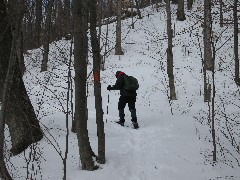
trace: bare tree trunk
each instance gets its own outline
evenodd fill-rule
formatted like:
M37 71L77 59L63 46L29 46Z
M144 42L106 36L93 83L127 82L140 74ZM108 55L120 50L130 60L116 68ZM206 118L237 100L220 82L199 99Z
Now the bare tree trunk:
M116 40L115 51L115 55L122 55L125 53L122 51L121 42L121 11L122 7L121 4L121 0L120 0L118 1L117 2L117 18L116 33Z
M209 82L208 84L206 73L207 70L212 71L213 71L212 53L211 42L211 34L212 30L211 21L211 1L209 0L204 0L204 27L203 31L204 51L204 65L203 69L204 73L204 102L210 102L211 100L211 88L207 88L209 87Z
M176 100L175 86L174 83L173 64L173 60L172 45L172 36L173 32L171 28L171 15L170 6L170 2L167 0L166 6L167 18L167 28L168 40L167 57L167 72L169 79L170 96L170 100Z
M109 8L108 7L109 11L109 16L114 16L116 12L115 11L115 7L114 9L115 4L114 4L113 0L108 0L108 4Z
M184 0L179 0L178 3L177 15L177 19L178 21L182 21L186 20L184 9Z
M133 14L133 7L134 3L133 0L131 0L131 13L132 25L132 29L134 29L134 25Z
M139 18L140 19L142 19L141 12L139 6L139 0L135 0L137 11Z
M140 0L139 5L140 8L144 8L144 0Z
M12 74L10 71L13 68L11 67L14 62L12 62L8 67L7 63L3 63L6 66L2 67L8 70L8 74L6 76L5 71L4 73L2 69L0 72L0 103L1 101L0 110L0 178L1 178L5 180L12 180L12 179L5 164L4 157L4 136L6 107L9 91L9 82L11 82ZM6 7L4 0L0 0L0 21L2 25L0 27L0 36L2 37L0 40L0 62L5 61L5 62L9 61L10 57L11 50L12 36L9 19L7 18ZM13 61L16 59L12 59Z
M101 93L100 72L101 58L100 51L100 47L97 35L96 28L97 15L96 12L96 0L91 0L90 15L90 25L91 41L93 56L93 65L94 85L95 104L96 114L97 131L98 139L98 162L102 164L106 163L105 162L105 139L104 126L103 117L102 100Z
M213 161L216 162L217 151L216 148L216 141L215 124L215 93L216 95L215 84L215 57L216 53L214 43L212 40L211 43L213 51L213 65L212 78L213 86L212 84L213 88L212 103L212 130L211 128L213 143Z
M211 88L209 88L209 82L207 80L207 72L205 68L205 66L203 66L203 70L204 80L204 102L210 102L211 94Z
M172 4L178 4L178 0L172 0ZM167 2L168 0L166 0ZM170 0L169 0L170 1Z
M102 27L103 11L102 12L103 7L103 3L102 0L98 0L99 2L98 1L99 5L98 22L99 29L98 38L99 43L100 41Z
M110 8L109 4L109 0L108 1L108 5L107 18L108 16L107 21L106 33L105 38L104 49L104 53L102 63L102 67L101 68L103 72L105 69L105 60L107 52L108 38L109 24L109 12L110 14L109 8Z
M65 28L63 28L63 35L65 36L70 33L71 33L72 24L72 20L70 11L71 9L70 4L70 0L64 0L64 4L63 17L63 24Z
M39 125L39 123L36 116L32 105L25 88L24 83L21 77L20 71L18 63L16 63L14 71L13 85L10 93L9 102L7 108L7 122L9 129L11 137L12 143L12 147L11 152L15 155L19 154L20 153L26 149L29 145L42 139L43 135Z
M235 69L235 83L238 85L240 85L239 72L239 59L238 55L239 57L238 50L238 23L237 8L237 1L239 0L234 0L234 7L233 11L234 21L234 47Z
M63 25L62 27L63 19L63 14L62 5L62 1L60 0L55 0L56 6L56 26L55 31L56 31L55 35L57 40L60 40L63 36Z
M187 8L188 10L192 10L193 2L193 0L187 0Z
M21 26L19 31L19 35L17 43L17 58L19 63L20 71L21 76L23 76L26 69L24 61L23 42L23 35L22 26Z
M11 82L7 95L8 95L5 106L6 110L6 122L8 125L11 137L12 143L12 147L11 151L14 156L24 151L29 145L42 139L43 135L41 130L32 105L24 85L20 71L19 64L17 48L17 39L19 38L20 30L21 29L24 10L23 6L17 7L15 6L16 2L11 3L9 0L9 10L12 14L10 15L17 17L10 23L9 21L4 28L10 28L11 25L13 30L13 38L12 47L6 46L8 43L4 43L5 48L7 48L5 52L1 52L0 58L0 72L3 73L1 77L1 83L5 80L8 68L3 68L9 66L9 62L14 64L11 64L12 70L12 74ZM4 53L6 57L1 57ZM19 4L23 4L23 2L18 2ZM0 87L3 87L3 84L0 84ZM2 93L0 101L2 101ZM10 53L6 55L5 53ZM11 30L8 31L11 33ZM1 89L1 93L3 92ZM10 55L11 50L11 57Z
M75 118L77 130L77 135L79 147L79 151L82 167L82 169L87 170L94 170L94 162L92 158L93 154L90 144L88 134L87 125L86 102L86 92L87 70L87 65L88 43L87 31L88 29L88 4L87 0L79 1L75 0L74 8L74 55L75 63L74 61L75 73Z
M36 47L35 38L35 30L34 26L35 18L35 8L37 8L33 5L31 6L29 2L27 9L25 16L24 21L23 27L24 26L23 32L24 34L24 50L31 49Z
M204 65L206 70L212 71L213 67L212 58L211 39L211 20L211 0L204 0L204 38Z
M220 0L220 27L223 27L223 4L222 0Z
M42 10L43 12L42 8L43 4L42 6L42 0L36 0L36 14L35 29L35 45L38 47L40 45L41 35L41 31L42 15Z
M150 0L145 0L146 5L145 3L146 6L150 6L151 2Z
M62 11L62 20L63 24L62 29L63 36L66 36L71 33L72 25L71 10L71 5L70 0L64 0L64 7Z
M41 72L46 71L47 71L48 56L49 50L50 34L51 18L53 2L53 0L48 0L47 6L46 10L47 8L46 16L44 32L44 37L43 46L44 50L43 54L43 58L41 66Z
M19 64L20 72L21 76L23 76L26 69L24 61L23 44L23 30L22 25L23 21L23 17L21 17L21 18L18 23L20 24L18 30L18 35L16 43L17 55L18 62ZM24 16L24 13L27 7L25 5L25 0L18 0L19 2L20 4L21 2L21 7L18 7L18 10L20 13L17 14L19 15L21 13L23 14L21 16ZM19 11L23 11L21 12Z

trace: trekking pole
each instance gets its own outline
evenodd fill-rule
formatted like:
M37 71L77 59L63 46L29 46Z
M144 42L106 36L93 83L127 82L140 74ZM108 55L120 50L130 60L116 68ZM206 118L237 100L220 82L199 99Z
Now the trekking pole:
M108 116L108 112L109 102L109 91L108 93L108 97L107 106L107 110L106 123L107 123Z

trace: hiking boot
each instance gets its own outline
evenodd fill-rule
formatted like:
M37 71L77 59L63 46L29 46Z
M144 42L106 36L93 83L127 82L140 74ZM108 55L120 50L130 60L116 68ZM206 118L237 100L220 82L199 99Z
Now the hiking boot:
M120 120L115 122L119 124L122 126L124 126L124 122L126 122L124 120Z
M139 127L137 122L133 122L133 127L134 129L138 129Z

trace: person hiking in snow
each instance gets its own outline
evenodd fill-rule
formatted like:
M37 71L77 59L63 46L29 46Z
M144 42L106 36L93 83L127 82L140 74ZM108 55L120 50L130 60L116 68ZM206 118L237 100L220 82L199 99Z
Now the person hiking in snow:
M137 129L139 128L137 120L135 104L137 95L136 90L137 90L139 86L137 81L136 78L135 78L131 76L127 76L124 72L118 71L116 73L116 77L117 79L115 85L111 86L112 85L108 85L107 90L120 90L120 96L118 104L119 116L120 120L116 122L122 126L124 126L125 120L124 107L125 109L126 104L128 104L129 109L131 113L131 120L135 129Z

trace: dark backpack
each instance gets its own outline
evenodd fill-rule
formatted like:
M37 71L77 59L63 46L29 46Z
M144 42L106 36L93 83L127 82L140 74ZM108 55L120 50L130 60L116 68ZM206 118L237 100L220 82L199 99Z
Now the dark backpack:
M131 76L124 75L123 78L124 76L124 82L125 80L124 85L124 89L128 91L134 91L138 89L139 88L139 84L137 79L135 77Z

